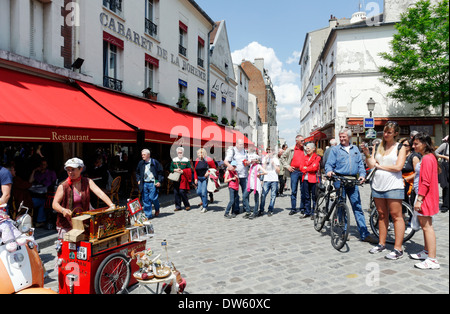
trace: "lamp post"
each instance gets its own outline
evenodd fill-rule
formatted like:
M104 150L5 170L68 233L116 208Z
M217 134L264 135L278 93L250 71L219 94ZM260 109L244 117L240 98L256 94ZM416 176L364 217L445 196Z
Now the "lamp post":
M373 116L373 112L375 108L376 103L375 102L373 99L374 98L370 98L368 102L367 103L368 110L370 113L370 118L374 117Z

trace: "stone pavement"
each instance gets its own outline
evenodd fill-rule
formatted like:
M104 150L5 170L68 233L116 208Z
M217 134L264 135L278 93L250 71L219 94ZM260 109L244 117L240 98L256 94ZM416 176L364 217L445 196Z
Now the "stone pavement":
M215 202L211 204L207 213L202 213L196 205L199 201L198 197L191 199L192 210L188 212L183 211L174 213L173 206L163 208L159 217L153 220L155 236L147 242L156 255L161 253L161 260L166 256L161 241L167 240L169 257L187 281L186 294L350 294L449 294L449 213L437 215L434 225L437 236L437 256L442 269L433 271L414 269L415 262L406 255L402 259L395 261L386 260L383 253L379 255L372 255L367 252L373 246L359 240L353 215L351 224L350 239L346 246L338 253L331 245L329 233L327 226L320 234L313 229L313 220L307 219L300 220L298 215L289 216L290 196L276 198L275 213L272 217L264 216L253 220L241 219L242 215L230 220L224 219L223 214L228 201L228 189L224 188L215 195ZM57 290L57 274L53 269L55 258L54 248L50 246L41 250L41 256L49 272L49 277L46 281L46 287ZM423 246L422 230L403 246L406 253L414 253L421 250ZM364 209L368 208L370 186L364 186L361 191ZM145 289L134 286L130 290L131 294L145 293ZM252 198L249 205L253 205Z

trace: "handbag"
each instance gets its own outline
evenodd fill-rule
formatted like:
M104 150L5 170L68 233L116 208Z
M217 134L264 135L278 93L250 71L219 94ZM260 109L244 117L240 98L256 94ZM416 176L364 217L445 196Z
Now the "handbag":
M177 172L173 172L169 174L168 179L175 182L179 182L181 177L181 173ZM176 164L178 168L179 170L179 168L178 164Z
M419 231L421 227L419 222L418 213L418 212L414 210L413 216L410 223L411 228L415 231Z

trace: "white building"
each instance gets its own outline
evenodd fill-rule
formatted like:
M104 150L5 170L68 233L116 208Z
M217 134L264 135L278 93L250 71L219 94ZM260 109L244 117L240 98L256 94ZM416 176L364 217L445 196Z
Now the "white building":
M144 90L151 88L151 92L156 93L159 102L175 106L182 92L190 101L188 109L196 113L198 100L207 95L208 79L208 37L215 24L208 16L193 0L157 0L135 1L108 0L72 1L63 0L49 1L24 1L2 0L0 4L0 49L9 52L10 58L20 62L71 76L71 65L79 58L85 60L80 71L84 80L133 95L142 96ZM61 14L61 8L66 8L65 14Z
M244 130L250 126L249 103L249 80L250 80L248 76L245 72L240 65L234 64L234 70L236 78L238 83L237 88L237 96L236 117L235 119L238 127ZM252 132L248 132L249 135Z
M237 109L236 104L236 96L238 84L235 77L235 73L232 60L226 25L225 21L219 21L211 35L210 42L210 65L211 73L210 82L211 86L210 107L210 112L218 117L218 121L219 123L231 125L236 123L236 113Z
M358 12L353 15L352 22L335 25L330 23L331 28L324 31L328 34L324 42L322 36L313 44L314 31L307 35L300 61L302 85L301 112L300 118L301 132L309 141L316 141L323 149L331 138L338 138L339 131L345 127L351 127L356 131L358 126L363 126L363 119L369 117L367 102L372 97L376 103L374 114L377 132L381 132L385 123L389 120L396 120L401 127L401 136L407 136L413 130L426 131L432 135L441 134L439 115L435 110L430 110L427 114L415 111L413 105L400 103L387 96L390 91L389 87L380 81L381 75L379 71L380 66L388 65L386 61L380 57L380 53L390 51L390 43L395 32L395 18L389 22L384 21L384 16L398 17L401 11L397 5L404 7L405 2L385 1L385 13L374 18L377 23L372 20L366 20L365 12ZM361 132L360 138L354 137L353 142L357 142L365 137L365 133ZM318 45L322 47L319 54L314 54Z
M120 107L103 110L113 122L106 128L101 119L94 121L85 121L91 128L77 128L67 125L67 130L84 134L53 137L51 131L57 126L44 124L41 131L46 136L33 137L23 131L18 134L11 134L21 128L10 128L7 133L3 127L12 123L8 118L0 117L0 138L10 141L50 143L68 155L82 154L88 144L96 145L100 143L113 150L113 146L151 146L162 156L169 151L161 145L172 145L177 139L172 137L174 129L187 131L193 147L205 145L207 141L229 145L233 141L223 127L215 125L209 118L200 115L201 103L230 122L237 119L236 90L237 85L226 32L225 23L219 23L212 46L213 52L210 59L210 37L216 23L192 0L143 0L139 1L105 0L74 1L64 0L45 1L41 0L0 0L0 70L5 69L23 74L30 80L30 75L46 79L51 83L56 81L73 93L79 92L88 105L96 107L114 104L106 99L100 101L87 92L83 84L88 83L91 93L96 91L124 101L115 103ZM143 97L153 99L155 114L141 113L136 109L147 104ZM98 128L112 136L107 137L97 132L94 139L87 133ZM216 137L203 134L203 130L209 126L213 127ZM116 121L120 128L120 138L113 133ZM188 112L170 109L184 104ZM47 107L56 106L65 101L61 98ZM169 128L165 120L178 123L175 127ZM61 150L61 138L68 139ZM65 124L70 124L70 119L60 118ZM11 85L0 77L0 83ZM215 92L217 97L212 101L211 95ZM160 118L161 112L167 112L166 116ZM182 103L182 96L189 101ZM84 95L82 89L91 97ZM38 106L31 102L29 106ZM184 134L177 134L184 139Z

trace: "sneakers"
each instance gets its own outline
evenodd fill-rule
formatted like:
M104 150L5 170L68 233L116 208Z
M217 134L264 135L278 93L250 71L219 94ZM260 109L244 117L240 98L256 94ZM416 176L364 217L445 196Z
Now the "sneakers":
M436 259L432 259L428 258L422 262L415 264L415 267L421 269L440 269L440 266L437 260Z
M428 252L424 250L421 251L421 252L414 254L410 254L410 258L416 260L426 260L428 257Z
M385 256L386 259L395 260L397 260L403 257L403 251L400 251L396 249L394 249L394 250L390 252L390 253Z
M372 248L369 252L369 253L374 254L380 253L384 251L386 249L384 245L378 244L378 245Z
M207 212L207 208L203 207L201 210L201 213L206 213Z
M377 244L379 240L378 239L378 238L370 234L364 238L363 241L364 242L372 243L373 244Z

